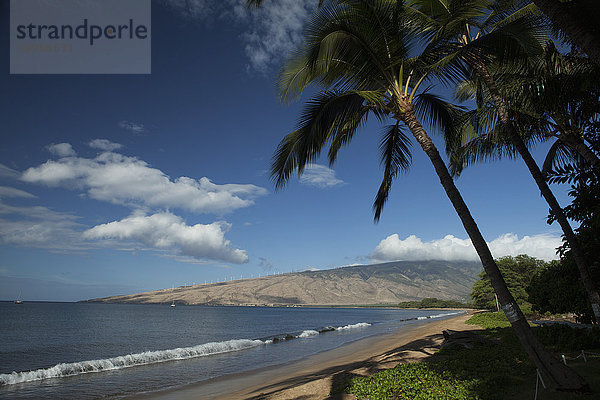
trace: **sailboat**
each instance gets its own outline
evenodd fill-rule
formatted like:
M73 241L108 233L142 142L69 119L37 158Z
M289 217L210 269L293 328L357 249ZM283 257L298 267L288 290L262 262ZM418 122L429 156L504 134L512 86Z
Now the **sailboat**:
M174 300L175 299L173 299L171 304L170 307L175 307L176 306ZM174 291L174 287L172 287L172 291Z
M14 299L14 304L23 304L23 300L21 300L21 293L19 293L19 295L17 299L15 301Z

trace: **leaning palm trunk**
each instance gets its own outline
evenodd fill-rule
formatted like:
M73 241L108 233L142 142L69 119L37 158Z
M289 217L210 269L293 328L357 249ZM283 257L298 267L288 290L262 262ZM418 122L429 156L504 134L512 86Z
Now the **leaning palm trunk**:
M447 194L473 243L507 316L524 348L550 387L565 390L583 389L586 383L574 372L551 356L537 340L507 287L486 243L453 181L437 149L415 116L414 109L419 109L432 126L439 126L449 134L455 129L454 119L459 113L457 108L446 104L425 91L415 94L428 74L420 59L412 57L411 44L417 43L403 39L415 37L415 25L411 22L413 15L406 14L402 4L383 0L357 0L349 2L336 2L330 7L320 10L306 29L305 43L288 62L281 76L280 85L282 97L288 99L299 96L310 83L320 83L327 87L308 102L297 129L285 137L279 145L272 164L272 174L278 187L282 187L294 172L302 173L307 164L317 159L324 147L329 143L329 163L334 164L339 149L348 144L357 130L371 113L380 120L390 116L398 122L385 128L381 143L384 178L374 204L376 221L388 196L391 183L400 171L410 167L410 141L401 130L399 122L403 122L429 157Z
M404 112L401 118L431 161L445 191L473 244L504 312L523 347L542 375L546 384L555 389L566 390L579 390L586 387L586 383L579 375L552 356L540 343L531 330L528 323L509 290L493 258L488 246L452 178L436 147L415 116L411 105L403 105Z
M559 140L575 150L576 150L579 155L591 165L600 177L600 159L586 144L581 138L561 133L557 136Z
M562 229L573 255L574 260L579 270L581 279L590 301L595 316L596 322L600 323L600 296L589 271L585 257L578 240L571 227L563 211L553 193L550 189L541 171L529 151L527 147L511 122L505 105L493 78L485 66L482 62L472 61L471 65L482 79L489 91L501 121L507 130L512 143L521 156L534 179L544 198L547 202L553 215L555 216Z

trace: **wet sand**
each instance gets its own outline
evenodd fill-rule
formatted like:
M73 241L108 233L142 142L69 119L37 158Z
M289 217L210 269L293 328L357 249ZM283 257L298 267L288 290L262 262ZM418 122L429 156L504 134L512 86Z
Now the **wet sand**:
M293 400L315 400L320 399L345 400L354 399L354 396L342 393L331 395L352 376L366 376L381 370L391 368L400 363L420 361L436 352L443 339L442 330L474 330L476 326L464 324L471 315L460 315L445 320L423 321L400 329L392 334L368 338L289 364L261 369L223 377L172 390L134 396L129 399L142 400L201 400L214 399Z

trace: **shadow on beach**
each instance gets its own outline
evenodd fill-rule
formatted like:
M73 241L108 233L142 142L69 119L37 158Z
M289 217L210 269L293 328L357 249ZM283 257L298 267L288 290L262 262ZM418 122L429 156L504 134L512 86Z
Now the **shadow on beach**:
M387 351L368 360L335 365L315 372L299 375L289 379L255 389L248 400L262 400L274 398L279 394L291 389L319 380L331 378L330 389L331 394L327 399L334 400L353 398L343 391L350 379L356 377L369 376L379 371L391 368L400 363L420 361L432 356L436 351L443 338L442 333L427 336ZM314 395L309 394L296 397L285 397L291 400L306 400L313 399Z

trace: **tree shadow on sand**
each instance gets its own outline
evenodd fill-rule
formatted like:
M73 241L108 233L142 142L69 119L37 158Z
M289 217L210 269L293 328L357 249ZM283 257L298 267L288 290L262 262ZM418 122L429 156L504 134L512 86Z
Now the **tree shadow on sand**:
M290 389L295 388L325 378L331 378L330 387L330 400L341 400L349 397L342 391L353 377L369 376L379 371L391 368L399 362L409 362L421 360L425 357L430 357L434 354L443 338L441 334L434 334L398 347L364 361L348 363L343 363L308 374L301 375L261 387L253 392L253 396L247 400L264 400ZM299 395L289 400L307 400L314 397L310 395Z

